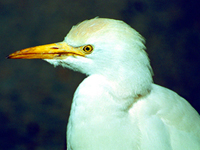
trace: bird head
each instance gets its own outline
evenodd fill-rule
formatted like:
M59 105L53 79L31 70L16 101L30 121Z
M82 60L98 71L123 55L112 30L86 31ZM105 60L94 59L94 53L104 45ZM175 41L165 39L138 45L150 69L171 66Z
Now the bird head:
M132 83L135 84L139 81L137 88L138 90L142 86L149 85L152 81L151 69L148 57L145 51L144 40L142 36L136 31L128 25L122 21L112 19L98 18L93 19L84 21L73 27L72 28L65 38L63 42L56 43L39 46L34 47L21 50L9 55L8 58L15 59L43 59L55 66L61 65L62 66L77 71L81 72L87 75L98 74L102 75L112 80L116 80L123 81L128 79L135 82Z

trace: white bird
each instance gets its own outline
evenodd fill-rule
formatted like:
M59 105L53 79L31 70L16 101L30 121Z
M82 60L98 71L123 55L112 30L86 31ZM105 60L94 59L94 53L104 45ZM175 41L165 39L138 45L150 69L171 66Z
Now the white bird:
M152 78L152 71L148 57L145 51L144 39L138 32L122 21L112 19L98 18L84 21L72 28L65 38L63 42L28 48L9 55L8 58L15 59L44 59L55 66L59 65L85 74L88 76L78 87L74 95L67 130L67 142L68 150L200 150L200 117L196 110L183 98L174 92L166 88L160 86L153 83Z

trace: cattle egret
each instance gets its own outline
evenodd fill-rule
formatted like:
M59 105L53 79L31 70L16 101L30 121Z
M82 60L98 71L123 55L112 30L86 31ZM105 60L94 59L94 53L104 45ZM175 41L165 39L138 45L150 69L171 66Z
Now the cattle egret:
M200 117L196 110L183 98L174 92L166 88L160 86L153 83L152 78L152 71L148 57L145 51L144 40L140 34L128 25L122 21L112 19L98 18L84 21L72 28L65 38L63 42L29 48L10 54L7 58L14 59L43 59L55 66L59 65L88 75L79 86L74 95L67 130L67 142L68 150L200 150Z

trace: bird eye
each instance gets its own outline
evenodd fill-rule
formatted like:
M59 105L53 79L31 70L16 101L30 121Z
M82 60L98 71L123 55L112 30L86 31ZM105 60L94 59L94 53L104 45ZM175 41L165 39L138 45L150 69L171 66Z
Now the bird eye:
M87 46L83 47L83 51L86 53L91 53L93 51L93 47L90 45L85 45Z

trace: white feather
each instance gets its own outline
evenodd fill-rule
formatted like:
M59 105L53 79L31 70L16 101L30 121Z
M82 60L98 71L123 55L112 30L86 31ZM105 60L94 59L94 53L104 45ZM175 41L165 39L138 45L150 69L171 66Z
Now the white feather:
M70 56L63 60L46 60L55 66L60 65L89 75L79 86L74 95L67 131L67 138L68 150L200 150L200 119L199 115L188 102L174 92L152 83L152 72L148 57L145 51L144 40L140 34L123 22L112 19L95 18L90 20L85 21L73 27L63 42L75 47L82 46L88 44L94 46L94 51L85 57L77 56Z

